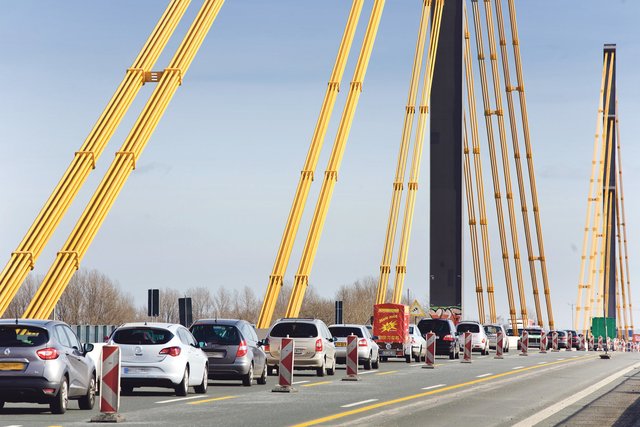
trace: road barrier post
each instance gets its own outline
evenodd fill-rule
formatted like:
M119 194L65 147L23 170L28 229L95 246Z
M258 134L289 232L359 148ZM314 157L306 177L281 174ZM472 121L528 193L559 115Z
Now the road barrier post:
M580 335L579 338L579 351L586 351L586 340L584 336L585 335Z
M496 342L496 354L493 359L503 359L504 333L500 330L497 331Z
M346 359L346 377L342 378L342 381L359 381L358 372L358 337L351 333L347 338Z
M603 351L603 338L604 337L600 336L598 338L598 345L597 350L599 351Z
M591 334L589 337L589 340L588 351L594 351L594 338Z
M547 342L548 340L546 331L541 331L540 347L539 352L545 354L547 353Z
M571 332L567 332L567 345L565 349L567 351L572 351L573 349L572 340L573 342L573 335Z
M552 334L552 352L557 352L559 351L558 340L558 335L557 331L553 331Z
M606 349L609 351L613 351L612 347L611 346L611 341L610 337L606 337Z
M520 356L528 356L529 335L527 331L528 330L523 329L522 333L521 344L521 351Z
M430 332L426 334L426 339L427 343L426 348L426 352L425 365L423 365L423 368L432 369L435 367L435 360L436 340L436 336L434 332Z
M119 346L113 345L105 345L102 349L101 359L102 361L101 373L100 400L100 411L101 413L91 418L91 422L121 422L126 420L118 413L120 397L120 351Z
M298 391L292 387L295 345L294 340L288 337L281 339L279 367L278 371L279 373L279 381L277 386L272 389L272 392L286 392L286 393Z
M471 363L472 343L472 333L470 332L465 332L464 335L464 356L462 361L460 362L465 363Z

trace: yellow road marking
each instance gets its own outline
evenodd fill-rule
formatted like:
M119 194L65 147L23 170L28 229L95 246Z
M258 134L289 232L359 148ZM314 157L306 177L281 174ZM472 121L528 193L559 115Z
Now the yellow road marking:
M323 381L319 382L313 383L301 385L301 387L311 387L319 385L328 384L332 382L333 381Z
M239 396L225 396L221 397L213 398L189 402L186 404L193 405L205 403L216 401L228 400L229 399L237 398Z
M516 370L512 370L491 376L473 380L468 382L462 383L408 396L381 402L339 413L293 425L292 427L304 427L311 426L364 412L383 407L416 399L477 384L527 371L558 364L572 362L588 358L596 358L590 355L574 359L550 362L544 365L534 365Z
M394 371L388 371L375 374L375 375L379 376L382 375L386 375L398 372L397 370L392 370Z

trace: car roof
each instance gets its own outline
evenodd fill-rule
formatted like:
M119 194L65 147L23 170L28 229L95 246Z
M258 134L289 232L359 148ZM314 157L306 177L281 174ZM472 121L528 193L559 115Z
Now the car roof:
M6 324L37 326L44 327L53 324L66 324L65 322L47 319L42 320L40 319L0 319L0 325L8 325Z
M458 323L458 325L463 324L474 324L482 326L479 321L465 320L467 321L462 321Z
M129 323L125 323L119 326L117 329L125 328L140 327L152 327L170 329L175 329L183 325L178 324L166 323L156 322L133 322Z
M240 319L200 319L195 322L194 322L192 326L198 324L208 324L231 325L235 325L241 323L248 323L247 321Z
M334 327L346 327L361 328L365 328L365 326L364 325L352 324L333 324L329 326L329 328Z

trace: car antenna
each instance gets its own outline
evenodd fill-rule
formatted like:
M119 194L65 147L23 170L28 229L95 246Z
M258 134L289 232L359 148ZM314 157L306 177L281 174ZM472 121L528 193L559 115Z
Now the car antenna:
M19 322L18 321L18 317L16 317L15 319L15 323L17 326Z

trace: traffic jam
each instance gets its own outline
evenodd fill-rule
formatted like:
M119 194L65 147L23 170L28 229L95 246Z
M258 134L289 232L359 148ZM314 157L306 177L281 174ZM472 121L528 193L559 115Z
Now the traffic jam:
M344 381L358 380L359 371L378 370L381 363L393 361L423 364L424 368L434 368L437 356L470 364L473 351L487 357L492 351L496 360L512 350L526 356L531 347L542 353L549 351L638 351L637 344L616 339L585 337L573 330L547 331L533 325L517 330L499 325L439 318L423 318L412 324L408 306L400 304L376 304L371 324L363 325L338 323L328 326L319 318L280 318L262 335L253 324L241 319L198 319L189 326L152 322L127 323L115 328L103 343L82 343L69 324L54 320L0 319L0 409L15 403L47 404L51 413L64 415L73 399L81 410L92 410L100 394L100 414L95 417L97 421L117 420L121 396L127 398L146 388L163 388L180 397L207 393L210 381L227 381L240 387L264 386L273 382L265 391L282 392L295 391L293 376L296 371L320 377L336 375L337 367L345 369ZM268 376L278 377L269 382Z

